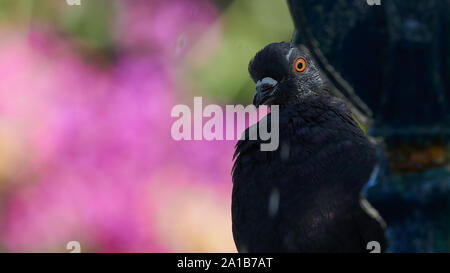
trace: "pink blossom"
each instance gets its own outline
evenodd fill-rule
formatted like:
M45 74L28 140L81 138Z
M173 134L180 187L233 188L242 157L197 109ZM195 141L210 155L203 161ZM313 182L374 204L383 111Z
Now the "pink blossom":
M206 215L215 215L220 219L229 219L228 210L231 185L230 176L233 142L175 142L170 135L171 120L170 113L172 106L176 104L176 89L171 55L180 35L188 33L189 41L195 43L194 38L205 31L216 15L212 6L205 1L131 1L125 1L120 42L125 50L109 68L102 68L81 58L70 43L46 31L36 29L28 33L18 31L1 36L0 49L0 128L4 128L5 139L16 142L17 162L6 175L7 189L3 192L0 237L0 244L8 251L66 251L65 244L73 240L80 241L83 251L125 252L134 251L159 251L232 250L230 226L220 225L194 213L196 207ZM194 227L185 233L173 223L177 236L186 236L186 243L178 246L169 240L165 229L168 223L184 213L170 208L182 209L188 203L193 216L179 225ZM201 226L210 233L211 244L205 244L195 230L199 220L204 221ZM193 203L197 195L211 206L201 208L202 203ZM134 54L141 45L147 48L142 54Z

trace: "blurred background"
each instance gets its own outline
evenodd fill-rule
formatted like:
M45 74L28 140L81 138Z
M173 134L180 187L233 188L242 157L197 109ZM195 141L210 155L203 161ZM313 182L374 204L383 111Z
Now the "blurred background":
M247 71L248 62L255 52L270 42L290 39L294 28L286 2L266 0L226 1L218 0L81 0L81 6L69 6L65 0L0 0L0 252L52 251L65 252L68 241L80 241L82 251L117 252L236 252L231 231L230 199L231 195L231 172L234 141L174 141L169 133L173 122L170 113L173 106L181 103L192 105L194 96L203 96L205 104L214 103L218 104L251 103L254 87Z
M385 11L394 19L392 8L367 13L368 5L362 0L306 0L302 1L242 0L81 0L81 6L69 6L65 0L0 0L0 252L68 252L65 245L70 241L80 241L82 252L236 252L231 231L231 168L235 141L174 141L169 133L174 120L170 115L173 106L181 103L192 106L194 96L203 96L203 104L250 104L255 88L247 72L248 62L257 51L272 41L291 41L294 25L288 3L308 6L306 16L324 54L374 112L374 122L367 132L380 139L381 169L379 179L365 190L365 194L387 221L391 252L450 252L450 159L448 103L450 60L446 46L437 47L438 42L450 43L448 35L437 35L411 20L412 9L400 8L399 20L383 24ZM416 7L425 22L448 24L437 29L444 34L450 29L450 19L444 8L436 8L432 3L444 3L450 12L450 0L433 1L426 7ZM426 67L425 60L447 56L448 63ZM436 94L417 87L429 80L436 84ZM390 32L402 34L388 47L385 35ZM430 72L424 77L394 71L421 71L421 67ZM440 20L432 20L431 11L441 11ZM435 67L448 69L442 74L432 72ZM391 3L419 3L415 1L395 0ZM434 40L428 37L445 37Z

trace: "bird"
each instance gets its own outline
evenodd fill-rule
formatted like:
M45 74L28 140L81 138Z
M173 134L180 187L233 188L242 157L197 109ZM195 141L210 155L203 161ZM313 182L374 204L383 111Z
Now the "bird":
M231 205L233 238L238 252L254 253L267 252L368 252L368 244L378 244L381 252L385 252L387 248L385 233L386 224L378 213L361 194L363 187L371 178L377 163L376 147L368 138L358 125L344 101L334 96L330 86L318 68L306 46L286 42L270 43L257 53L250 62L248 67L249 73L256 85L256 92L252 103L257 107L264 105L271 107L279 105L279 148L273 151L261 151L260 144L265 142L261 138L249 139L250 127L244 131L244 135L236 144L233 158L232 179L233 184ZM264 120L271 127L270 111ZM260 126L262 120L252 126Z

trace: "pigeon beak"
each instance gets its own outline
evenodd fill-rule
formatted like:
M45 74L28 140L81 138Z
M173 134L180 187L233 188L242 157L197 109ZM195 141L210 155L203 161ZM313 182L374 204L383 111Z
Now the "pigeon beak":
M268 77L266 77L256 83L256 92L253 99L253 104L257 107L267 102L271 97L275 91L278 84L278 82L272 78Z

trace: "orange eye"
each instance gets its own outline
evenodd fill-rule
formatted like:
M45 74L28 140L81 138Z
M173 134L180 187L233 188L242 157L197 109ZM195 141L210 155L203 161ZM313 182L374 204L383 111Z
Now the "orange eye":
M306 69L307 65L305 60L302 58L300 58L296 60L294 66L296 71L298 72L302 72Z

